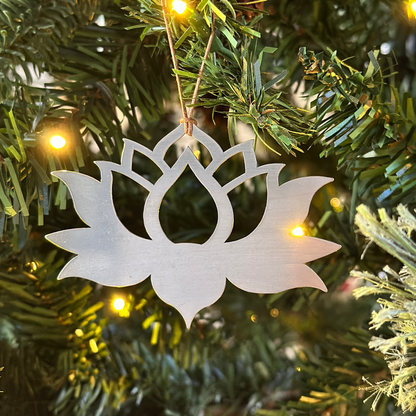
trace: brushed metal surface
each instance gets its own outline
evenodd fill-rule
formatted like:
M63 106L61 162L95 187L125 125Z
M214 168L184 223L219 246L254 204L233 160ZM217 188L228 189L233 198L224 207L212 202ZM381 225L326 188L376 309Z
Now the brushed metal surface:
M308 177L296 179L279 186L277 179L284 164L270 164L258 167L253 147L253 141L244 142L224 152L214 140L194 126L193 138L203 144L211 153L212 161L205 169L190 149L186 148L173 166L169 167L164 158L168 149L184 135L183 126L179 126L158 143L153 150L126 139L120 164L106 161L97 161L101 174L101 182L77 172L60 171L52 173L67 185L74 201L75 210L89 228L64 230L45 236L50 242L77 255L65 265L58 278L81 277L109 286L120 287L139 283L150 276L154 290L160 298L177 309L182 314L188 327L199 310L212 304L222 295L227 278L236 286L248 292L261 293L276 293L287 289L299 287L312 287L327 291L324 283L305 263L332 253L341 247L337 244L308 236L297 237L292 235L291 231L302 224L308 213L311 200L316 191L334 179L323 177ZM196 176L210 193L218 209L218 221L212 236L204 244L172 243L164 233L159 220L159 207L165 195L188 165ZM228 193L246 180L267 173L267 202L264 215L258 227L247 237L233 242L226 242L233 228L233 212ZM150 239L138 237L126 229L116 215L112 198L112 172L118 172L132 179L149 191L144 207L143 218L145 227ZM239 152L244 156L245 172L222 187L212 176L224 161ZM135 151L145 155L155 162L164 174L153 184L132 170L132 159Z

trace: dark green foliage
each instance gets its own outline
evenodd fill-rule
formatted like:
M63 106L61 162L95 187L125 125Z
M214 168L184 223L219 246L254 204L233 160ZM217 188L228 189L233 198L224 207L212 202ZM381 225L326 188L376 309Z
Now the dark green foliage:
M228 117L228 132L231 145L235 143L236 129L236 119L248 124L253 128L255 139L259 140L271 150L275 150L266 142L265 133L271 136L285 152L295 154L294 150L300 150L298 145L311 137L310 126L299 109L293 107L273 88L275 84L283 80L288 71L283 72L263 85L261 73L263 54L276 52L276 48L268 47L258 50L257 42L251 38L260 38L260 33L254 29L255 24L262 19L261 13L249 23L244 18L238 19L236 15L247 9L241 3L224 1L220 2L218 7L209 1L202 1L195 8L191 8L185 13L185 18L171 19L172 30L174 34L175 47L178 51L180 68L178 73L183 79L185 97L192 98L195 83L203 60L205 47L213 20L212 15L216 16L215 22L216 32L209 56L207 60L198 96L202 101L195 106L202 106L226 113ZM158 1L141 1L137 11L129 7L130 14L145 23L134 27L146 27L149 33L160 35L163 30L163 16ZM158 40L155 48L165 46Z
M64 12L58 8L52 11L35 1L28 8L33 11L38 10L43 17L35 18L40 30L32 28L32 13L22 14L19 24L8 27L6 39L11 39L0 62L1 90L3 95L1 100L0 147L4 161L1 168L0 189L3 224L5 219L13 216L13 224L27 228L30 203L37 199L39 224L43 224L43 215L49 212L51 205L58 205L62 209L66 207L67 192L62 185L51 195L49 187L51 183L49 172L58 169L78 170L85 165L85 159L90 152L83 138L94 141L100 150L100 157L107 159L121 154L123 137L134 138L143 132L143 125L156 121L163 110L163 99L169 95L164 80L165 72L154 73L153 66L163 67L168 61L164 55L153 56L140 39L140 30L125 32L125 26L132 22L119 7L108 2L100 4L83 2L83 6L62 6L68 15L64 20L61 16ZM18 66L26 67L25 59L33 64L38 72L52 74L57 79L41 88L31 86L31 78L23 79L19 74ZM61 151L52 151L48 141L55 133L65 136L71 144ZM30 56L31 50L22 34L30 31L30 42L37 45L36 54ZM92 22L100 15L106 19L106 26L102 27ZM122 123L125 118L129 124L128 131L123 131ZM0 16L6 17L10 11L2 9ZM145 120L138 121L138 110ZM19 50L28 51L26 55Z
M354 190L362 200L367 200L378 205L393 206L400 202L406 203L415 201L416 193L415 146L416 136L415 125L416 121L413 106L413 99L406 93L400 94L394 84L389 82L394 75L392 60L388 69L383 70L378 60L379 50L369 52L369 62L367 70L363 74L338 58L335 51L329 58L322 53L316 55L301 48L299 55L308 79L316 79L313 89L308 93L313 99L311 106L315 107L316 130L319 132L316 141L324 146L323 156L335 152L340 167L344 167L355 183Z
M319 0L314 0L306 2L302 0L270 0L268 9L269 15L263 21L267 33L262 33L262 41L266 44L278 47L278 51L275 57L278 67L282 69L289 69L291 83L299 82L303 76L301 67L297 65L292 52L306 46L308 50L326 51L328 47L333 51L337 51L343 59L348 59L348 63L354 68L361 69L368 60L367 53L375 47L379 47L383 42L389 42L393 51L406 70L400 70L399 78L405 82L403 86L410 87L410 91L414 97L416 86L414 77L415 65L415 57L406 51L405 40L412 34L416 21L409 10L410 2L399 0L368 0L364 1L346 0L325 1Z
M0 329L0 359L8 369L3 380L5 390L0 405L0 414L28 414L35 409L38 414L48 414L48 401L54 400L56 396L55 391L73 371L75 367L87 369L94 361L95 367L108 352L105 345L100 342L103 321L98 321L96 312L103 307L103 302L94 300L91 285L84 281L70 282L58 282L56 278L59 270L65 262L64 258L57 259L57 251L52 251L42 260L31 261L31 252L34 247L26 247L27 251L16 256L12 254L11 244L3 243L1 256L0 301L1 324ZM85 334L82 340L87 343L95 342L100 350L99 354L92 354L74 333L75 328L82 328ZM78 357L74 354L80 350Z
M257 55L248 49L248 44L243 43L239 49L233 48L233 59L228 60L212 59L206 63L205 75L201 85L200 94L202 95L201 102L197 105L215 109L223 108L228 118L228 129L231 145L236 142L236 121L239 120L251 126L254 132L256 141L260 140L269 150L276 151L266 140L265 133L272 137L285 152L295 155L294 150L302 151L298 146L312 137L311 125L305 118L300 109L294 108L282 97L282 93L276 91L273 87L287 75L287 71L283 72L269 82L263 84L260 71L263 54L276 52L274 48L265 48ZM196 72L201 63L201 51L196 50L195 56L186 60L187 69ZM191 93L194 81L191 76L184 84ZM187 79L187 73L183 77Z
M312 360L307 362L299 360L302 379L310 391L297 402L289 402L288 406L298 410L308 411L334 407L334 414L368 414L371 405L362 403L364 394L357 394L357 388L362 386L362 377L377 378L386 374L386 367L382 360L382 355L375 354L368 350L368 344L370 337L369 332L352 328L341 338L335 338L329 334L321 344L320 360Z

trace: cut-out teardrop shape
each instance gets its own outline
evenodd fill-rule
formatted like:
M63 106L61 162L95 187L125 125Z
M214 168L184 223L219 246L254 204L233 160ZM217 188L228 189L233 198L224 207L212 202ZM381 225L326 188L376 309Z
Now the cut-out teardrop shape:
M132 233L143 238L150 239L150 238L144 226L143 217L143 213L144 203L149 192L139 184L128 177L116 172L113 172L113 183L112 188L114 207L119 219L126 228Z
M210 238L216 226L218 219L218 212L214 201L211 195L198 179L188 165L178 179L168 191L165 195L160 208L160 220L163 231L170 240L175 243L182 243L184 242L202 244Z
M139 152L134 151L133 155L132 164L132 171L144 177L150 182L154 184L162 175L163 173L153 160L152 160L147 156Z
M238 240L247 236L255 230L263 217L266 207L267 200L266 185L266 175L258 175L258 176L244 182L229 193L228 195L232 204L234 212L234 227L227 241L229 242Z

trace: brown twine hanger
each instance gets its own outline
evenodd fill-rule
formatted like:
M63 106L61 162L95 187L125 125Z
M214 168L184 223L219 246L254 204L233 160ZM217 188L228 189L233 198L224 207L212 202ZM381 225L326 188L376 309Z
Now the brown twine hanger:
M197 121L193 117L195 107L190 107L189 114L186 106L182 87L178 73L175 73L175 77L177 86L182 115L180 123L184 123L185 134L192 136L193 130L193 124L197 125ZM191 105L195 104L202 79L202 75L205 67L205 63L207 59L213 42L215 30L215 14L212 12L211 30L206 49L199 72L191 102ZM173 66L176 71L179 69L178 65L178 61L176 57L175 52L172 34L169 25L166 9L165 0L161 0L161 4L167 35Z

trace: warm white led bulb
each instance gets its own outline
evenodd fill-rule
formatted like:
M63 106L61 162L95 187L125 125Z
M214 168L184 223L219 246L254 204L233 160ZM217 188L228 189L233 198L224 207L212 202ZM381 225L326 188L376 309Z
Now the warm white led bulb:
M185 11L187 6L186 2L185 2L181 0L173 0L172 5L172 9L176 11L176 13L181 14Z
M125 303L124 299L120 298L118 298L113 301L113 308L117 311L119 311L123 309L125 305Z
M336 208L340 207L341 203L341 201L337 198L332 198L330 201L331 206L335 208Z
M297 227L291 231L292 235L297 236L299 237L304 235L304 229L303 231L302 227Z
M62 136L56 135L57 136L53 136L50 140L50 144L53 148L57 149L61 149L62 148L66 145L66 141Z

